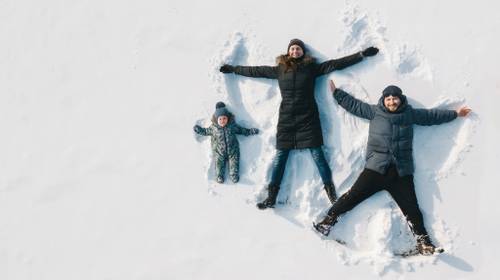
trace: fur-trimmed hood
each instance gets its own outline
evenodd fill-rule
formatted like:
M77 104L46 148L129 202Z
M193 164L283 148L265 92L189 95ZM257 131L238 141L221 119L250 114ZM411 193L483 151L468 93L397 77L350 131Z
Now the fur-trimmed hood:
M307 54L304 55L300 58L296 59L291 57L287 54L281 54L283 55L279 55L276 59L276 63L279 65L284 65L286 70L292 69L296 69L298 65L308 65L316 62L315 58Z

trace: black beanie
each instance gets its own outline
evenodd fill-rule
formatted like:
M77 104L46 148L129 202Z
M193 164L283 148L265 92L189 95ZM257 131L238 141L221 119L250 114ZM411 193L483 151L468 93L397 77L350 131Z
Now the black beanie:
M226 106L225 103L221 102L217 102L215 107L217 108L215 109L218 109Z
M397 97L401 99L403 94L402 95L402 90L398 87L394 85L388 85L383 91L383 97L385 98L389 96L392 96Z
M304 55L306 52L306 50L305 45L303 41L299 39L294 39L290 40L290 41L288 45L287 52L287 54L291 46L296 45L300 46L302 48Z
M225 103L221 102L217 102L216 105L216 109L214 115L217 118L221 116L225 116L228 117L230 116L230 112L227 109Z

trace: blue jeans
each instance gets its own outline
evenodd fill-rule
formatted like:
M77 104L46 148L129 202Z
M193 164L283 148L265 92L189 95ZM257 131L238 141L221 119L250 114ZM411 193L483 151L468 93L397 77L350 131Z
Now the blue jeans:
M288 157L291 150L277 150L276 156L273 160L272 165L272 169L271 180L270 185L279 187L281 183L285 169ZM309 148L313 159L318 169L321 178L324 184L327 185L333 184L332 177L331 169L329 167L328 163L325 158L323 151L321 147L316 147L314 148Z

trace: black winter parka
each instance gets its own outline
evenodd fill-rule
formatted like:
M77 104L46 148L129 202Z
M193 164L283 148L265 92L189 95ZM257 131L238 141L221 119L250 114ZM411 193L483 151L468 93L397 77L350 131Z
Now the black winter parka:
M336 70L340 70L357 63L364 59L360 53L357 53L338 59L329 60L319 64L313 61L309 63L297 62L297 68L287 70L285 64L279 64L276 66L235 66L234 71L235 74L251 77L257 77L273 79L277 78L282 98L279 111L279 117L277 129L277 141L276 146L277 150L296 149L318 147L323 145L323 138L318 109L314 96L315 81L317 77L331 72Z

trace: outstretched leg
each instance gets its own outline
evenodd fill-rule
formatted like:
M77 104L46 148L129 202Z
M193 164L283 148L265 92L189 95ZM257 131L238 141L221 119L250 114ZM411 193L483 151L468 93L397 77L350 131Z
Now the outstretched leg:
M272 165L271 180L270 185L277 186L279 187L281 183L284 173L290 150L277 150L276 154L273 160Z
M331 208L329 209L328 214L331 216L338 216L352 209L363 201L382 189L384 182L384 176L375 171L368 169L364 169L350 190L343 194Z
M333 205L337 198L334 183L333 183L331 170L325 157L323 151L321 147L309 148L313 159L317 167L321 177L324 184L324 188L329 199Z
M268 187L268 197L264 201L257 203L257 207L262 210L274 207L277 197L285 169L290 150L278 150L273 160L272 164L271 181Z
M224 181L224 177L225 167L226 157L222 155L218 154L215 154L215 167L216 181L219 183L223 183Z
M417 239L417 247L420 253L426 255L433 254L436 249L429 236L424 224L423 216L419 208L412 175L408 175L399 178L393 183L389 185L387 189L398 205L406 219L411 230Z
M427 232L424 225L423 216L419 208L417 199L412 174L407 176L401 177L396 181L388 186L387 190L391 195L398 205L408 222L409 226L412 231L416 236L427 235Z
M329 184L333 184L332 175L331 170L326 159L324 155L324 153L321 147L314 147L316 148L311 148L309 149L311 153L313 159L315 163L323 182L325 185Z
M229 156L229 171L230 177L233 183L237 183L239 180L239 164L240 156L239 152L236 152L230 155Z
M384 176L374 171L365 168L350 190L341 196L340 197L329 210L327 216L319 223L313 226L321 233L326 236L328 235L332 227L336 222L339 216L350 210L372 195L381 190L384 183Z

